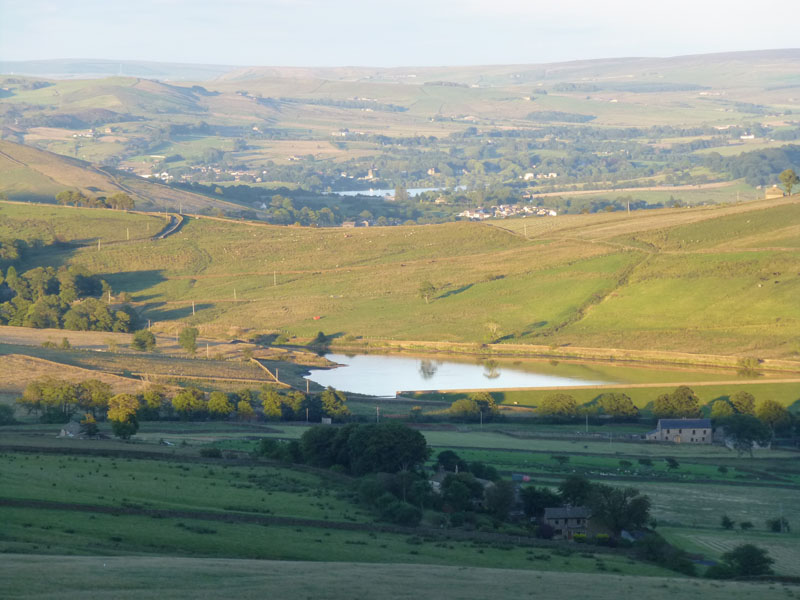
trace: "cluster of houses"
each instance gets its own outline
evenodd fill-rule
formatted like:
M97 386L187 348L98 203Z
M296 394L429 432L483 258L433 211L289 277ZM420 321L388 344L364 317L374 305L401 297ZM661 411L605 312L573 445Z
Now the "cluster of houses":
M536 179L554 179L558 177L558 174L554 172L544 173L538 173L528 172L519 177L526 181L530 181Z
M526 205L508 205L504 204L487 208L479 207L473 210L469 209L461 212L457 216L463 219L467 219L477 221L493 218L505 218L517 216L557 216L557 211L543 207Z

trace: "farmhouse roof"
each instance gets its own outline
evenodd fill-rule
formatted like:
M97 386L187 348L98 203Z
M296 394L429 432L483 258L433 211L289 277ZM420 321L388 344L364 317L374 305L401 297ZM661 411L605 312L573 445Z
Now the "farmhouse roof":
M545 520L546 519L577 518L590 518L590 512L587 507L579 506L567 506L565 507L555 507L545 508L544 515Z
M692 428L699 429L706 428L710 429L712 427L710 419L660 419L658 422L658 429L683 429Z

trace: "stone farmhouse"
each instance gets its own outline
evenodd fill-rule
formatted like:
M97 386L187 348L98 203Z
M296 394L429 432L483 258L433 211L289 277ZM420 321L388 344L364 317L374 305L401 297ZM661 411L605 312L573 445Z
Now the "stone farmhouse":
M712 444L712 427L710 419L691 419L683 418L681 419L659 419L656 429L651 431L646 434L646 440L659 441L678 443L687 443Z
M545 508L543 521L554 529L554 539L565 539L572 540L575 534L582 534L586 535L589 527L590 512L588 508L581 506L568 506L562 507Z

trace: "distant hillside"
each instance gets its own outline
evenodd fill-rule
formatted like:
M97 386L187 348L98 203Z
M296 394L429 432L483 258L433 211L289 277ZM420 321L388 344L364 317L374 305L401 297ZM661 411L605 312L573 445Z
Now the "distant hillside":
M151 62L145 61L116 61L104 59L63 59L59 60L11 61L0 61L0 72L8 74L26 75L40 77L64 79L79 78L102 78L112 76L122 76L169 80L192 80L197 81L215 78L235 68L230 66Z
M600 79L624 81L655 80L709 85L714 80L725 79L729 84L733 80L750 81L794 73L800 79L796 66L800 58L800 48L704 54L670 57L626 57L537 64L383 68L362 66L324 67L238 66L136 61L115 61L103 59L72 59L29 61L0 61L0 73L56 78L96 78L119 76L178 81L243 80L267 78L318 79L337 81L391 81L413 84L435 81L445 81L481 85L529 84L535 82L580 81Z
M121 191L128 193L135 199L137 208L144 210L176 210L181 206L185 211L196 212L215 208L240 210L242 206L173 188L109 169L103 169L84 161L6 141L0 140L0 192L8 195L11 200L35 202L53 202L55 194L64 189L79 190L88 195L106 195Z

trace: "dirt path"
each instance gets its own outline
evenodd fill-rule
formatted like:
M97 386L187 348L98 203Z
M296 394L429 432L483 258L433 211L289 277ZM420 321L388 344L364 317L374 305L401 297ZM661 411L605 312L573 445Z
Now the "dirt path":
M153 240L161 240L166 238L180 230L180 229L184 224L187 219L182 215L169 214L169 223L162 230L152 237Z

